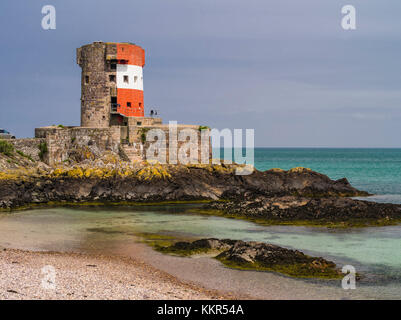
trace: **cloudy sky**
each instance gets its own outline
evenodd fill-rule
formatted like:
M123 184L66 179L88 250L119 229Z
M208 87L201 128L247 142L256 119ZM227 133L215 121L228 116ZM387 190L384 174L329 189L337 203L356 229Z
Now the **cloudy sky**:
M0 126L8 129L20 137L32 136L35 127L52 124L79 125L80 109L80 69L75 60L75 49L87 43L98 41L135 42L146 49L146 64L144 72L145 107L158 109L164 120L176 120L181 123L194 123L219 128L254 128L256 146L285 147L401 147L401 2L397 0L380 1L376 0L274 0L140 0L45 0L2 0L0 4L1 75L0 80ZM348 4L355 5L357 12L357 31L346 31L341 28L341 7ZM53 4L57 11L57 30L46 31L41 28L42 6Z

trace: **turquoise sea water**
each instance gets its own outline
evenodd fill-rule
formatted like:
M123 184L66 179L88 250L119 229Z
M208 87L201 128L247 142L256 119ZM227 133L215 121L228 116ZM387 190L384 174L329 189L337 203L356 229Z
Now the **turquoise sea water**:
M285 170L295 167L306 167L325 174L334 179L346 177L354 187L370 192L374 194L385 195L401 195L401 149L343 149L321 148L257 148L255 151L255 167L260 170L266 170L272 168L281 168Z
M296 167L305 167L327 175L333 179L338 179L346 177L353 186L361 190L367 191L378 196L372 200L379 201L401 203L401 149L366 149L336 148L255 148L255 167L259 170L267 170L273 168L280 168L286 170ZM218 152L214 148L214 158L218 158ZM221 150L221 158L223 158L223 150Z

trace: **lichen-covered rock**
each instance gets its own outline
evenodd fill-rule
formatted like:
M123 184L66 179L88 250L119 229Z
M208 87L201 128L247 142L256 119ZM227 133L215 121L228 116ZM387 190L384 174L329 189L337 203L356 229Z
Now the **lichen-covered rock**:
M338 181L333 181L326 176L312 171L282 172L270 171L262 172L255 170L250 176L239 176L235 174L238 165L207 165L197 166L149 164L145 162L130 164L126 162L109 159L105 156L101 159L89 160L70 166L66 164L55 168L33 168L0 172L0 199L2 207L16 207L33 203L41 203L63 201L71 202L92 201L105 201L109 202L132 201L142 202L147 201L216 200L223 199L240 200L250 196L259 196L263 198L290 194L303 195L317 194L327 196L358 195L367 194L352 187L346 180ZM45 187L38 187L37 182L48 181Z

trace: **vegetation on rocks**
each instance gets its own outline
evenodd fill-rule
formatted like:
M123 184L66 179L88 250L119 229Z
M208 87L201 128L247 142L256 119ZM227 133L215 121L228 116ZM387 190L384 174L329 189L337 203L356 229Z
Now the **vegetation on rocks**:
M371 202L351 199L338 196L334 197L330 196L317 198L304 196L288 196L276 197L254 196L245 196L243 199L233 200L225 202L215 202L208 204L203 208L194 211L203 214L210 214L222 216L229 218L244 219L265 225L293 225L338 228L380 226L393 225L401 222L401 206L394 204L382 204Z
M183 241L175 242L171 237L154 234L146 234L142 236L148 239L144 242L149 244L158 251L163 253L184 256L189 256L203 254L211 255L228 267L244 270L250 270L276 272L284 274L292 277L307 278L340 279L343 275L333 262L324 259L319 257L313 257L306 255L300 251L283 248L275 245L258 242L246 242L238 240L203 239L190 242Z
M199 126L198 130L199 128L199 131L208 130L211 128L208 126Z
M30 155L26 155L23 151L19 150L16 150L16 151L19 155L28 159L33 162L34 162L34 160Z
M231 268L243 270L256 271L276 272L293 277L300 278L306 278L335 279L341 279L344 275L335 269L335 265L331 263L323 262L319 260L313 260L308 263L304 262L303 263L283 264L279 264L267 266L262 263L258 262L238 262L230 260L224 257L217 256L216 259L226 266Z
M144 163L143 165L138 167L126 166L116 166L94 167L77 166L71 167L59 167L53 170L49 175L50 177L59 178L66 177L79 179L90 178L109 179L107 178L118 177L123 178L127 177L136 178L142 181L151 181L155 179L166 179L171 177L171 176L167 168L159 164L154 164Z
M146 134L147 136L147 134L150 129L151 128L141 128L140 131L140 137L142 144L146 144L145 143L147 139Z
M146 166L139 171L138 171L137 175L140 180L164 179L171 178L171 175L166 168L159 164L154 164L156 165L150 165Z
M39 157L41 161L44 161L45 155L47 154L48 150L47 143L45 142L41 142L38 146L40 152L39 153Z
M5 155L10 157L13 156L14 152L14 146L10 143L4 140L1 140L0 138L0 153L4 154Z
M225 218L243 220L266 226L291 226L308 227L321 228L340 229L353 228L376 227L388 226L401 224L401 218L350 218L342 220L318 219L278 219L280 218L272 219L265 218L261 216L257 217L239 213L236 214L216 209L210 209L215 205L215 201L207 203L203 208L192 208L187 210L187 214L196 214L213 216L217 216ZM229 202L228 200L219 202Z
M0 140L0 179L5 179L9 176L12 180L16 176L18 176L20 171L25 177L28 172L35 171L31 169L33 169L37 164L35 160L28 154L26 154L21 150L17 149L13 144L9 142L4 140Z

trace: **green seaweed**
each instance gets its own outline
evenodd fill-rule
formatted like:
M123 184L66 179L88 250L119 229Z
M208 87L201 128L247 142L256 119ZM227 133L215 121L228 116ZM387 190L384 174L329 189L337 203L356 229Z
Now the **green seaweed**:
M327 266L322 268L314 267L310 264L303 263L285 264L279 264L268 267L260 263L255 263L235 262L227 259L223 257L215 257L215 259L219 261L227 267L235 269L251 271L260 271L275 272L289 276L297 278L306 278L331 279L341 279L344 275L339 272L334 266Z
M218 255L225 250L219 250L207 248L185 249L173 247L177 241L188 241L188 239L177 239L176 237L154 233L138 233L136 235L142 238L142 242L148 245L158 252L175 256L188 257L195 255L214 255L213 258L219 261L227 267L243 270L254 271L276 272L293 277L300 278L340 279L344 276L337 270L335 264L330 263L322 266L316 266L311 263L305 263L283 264L270 266L266 266L260 263L244 263L234 262Z
M261 217L256 217L245 215L232 214L224 212L225 211L214 209L192 208L185 211L187 213L216 216L232 219L249 221L264 226L296 226L305 227L334 228L338 229L353 228L377 227L397 225L401 223L401 219L389 219L381 218L383 219L365 218L357 218L340 221L320 220L292 220L272 219L268 219Z
M168 254L186 257L195 255L204 254L209 254L213 253L217 254L221 252L221 251L213 249L207 248L186 249L178 249L171 245L167 246L163 245L165 246L157 246L155 249L160 252Z
M150 246L156 250L158 251L171 246L175 243L177 239L175 237L171 236L153 233L136 233L135 235L141 238L142 238L142 242Z
M150 206L170 205L189 204L203 204L212 202L212 200L181 200L179 201L162 201L146 202L124 201L75 201L77 202L69 201L52 201L39 203L35 203L25 204L17 207L9 208L0 208L0 212L7 212L28 210L35 209L43 208L66 207L113 207L117 206L126 207L133 206L131 207Z

